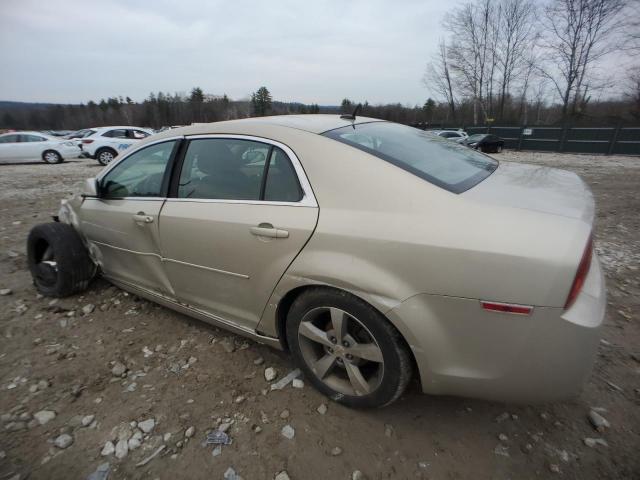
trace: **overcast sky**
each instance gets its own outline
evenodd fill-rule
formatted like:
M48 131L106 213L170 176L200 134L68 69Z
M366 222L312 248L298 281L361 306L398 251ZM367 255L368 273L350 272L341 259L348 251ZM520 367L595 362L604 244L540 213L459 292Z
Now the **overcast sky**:
M0 100L37 101L75 103L122 95L141 100L152 91L186 92L196 85L211 94L226 94L235 99L243 98L262 85L267 86L276 100L338 105L343 98L374 103L397 102L422 105L429 93L421 83L426 64L443 33L440 23L443 16L456 3L440 0L323 0L319 1L169 0L46 0L0 0L0 66Z

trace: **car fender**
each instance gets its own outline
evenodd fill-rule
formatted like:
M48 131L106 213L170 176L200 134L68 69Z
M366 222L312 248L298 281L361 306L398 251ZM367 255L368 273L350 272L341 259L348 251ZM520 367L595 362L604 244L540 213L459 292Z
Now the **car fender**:
M102 257L99 249L91 242L85 236L81 228L81 222L79 214L77 213L80 209L84 199L81 195L76 195L69 200L63 199L58 212L57 219L59 222L71 225L78 233L83 243L87 249L91 260L98 266L102 266Z

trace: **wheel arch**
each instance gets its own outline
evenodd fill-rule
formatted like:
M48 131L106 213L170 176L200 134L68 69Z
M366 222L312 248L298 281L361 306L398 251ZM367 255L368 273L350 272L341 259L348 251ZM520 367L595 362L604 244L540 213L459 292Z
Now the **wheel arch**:
M421 383L420 367L410 343L402 329L372 302L357 293L347 289L325 284L315 283L304 284L291 289L284 294L277 303L275 307L275 332L284 351L289 352L289 347L286 336L286 327L287 317L291 307L296 299L302 294L307 291L315 289L321 289L329 291L341 292L345 292L353 296L366 303L376 310L398 333L404 344L410 356L417 381Z

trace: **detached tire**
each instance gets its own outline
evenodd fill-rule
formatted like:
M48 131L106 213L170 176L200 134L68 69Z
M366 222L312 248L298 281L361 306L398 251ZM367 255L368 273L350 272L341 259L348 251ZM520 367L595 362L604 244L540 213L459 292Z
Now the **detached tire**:
M361 299L343 291L326 288L313 288L302 293L293 303L287 315L286 334L291 353L295 362L315 388L335 401L350 407L359 408L381 407L392 403L403 393L412 376L413 365L407 345L395 327L379 312Z
M88 286L95 273L96 269L80 237L73 227L66 224L53 222L34 226L30 232L27 241L28 264L36 289L45 296L58 297L65 297L85 290Z

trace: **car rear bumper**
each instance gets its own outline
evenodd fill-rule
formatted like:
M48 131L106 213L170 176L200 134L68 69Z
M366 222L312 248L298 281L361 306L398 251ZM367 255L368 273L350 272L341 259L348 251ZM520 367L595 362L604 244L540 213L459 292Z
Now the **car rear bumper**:
M531 315L518 315L484 311L477 300L429 295L413 296L386 314L400 330L408 341L416 359L424 392L435 394L449 394L494 400L533 403L565 399L577 395L590 374L597 352L606 303L604 278L598 261L594 254L591 269L580 294L570 309L546 307L535 307Z

